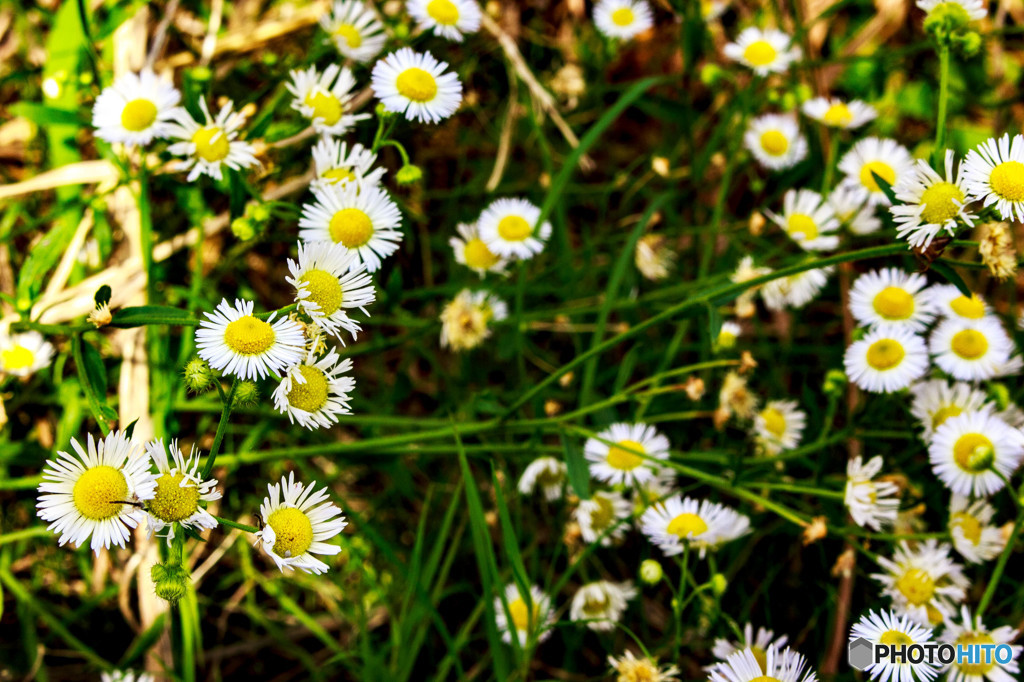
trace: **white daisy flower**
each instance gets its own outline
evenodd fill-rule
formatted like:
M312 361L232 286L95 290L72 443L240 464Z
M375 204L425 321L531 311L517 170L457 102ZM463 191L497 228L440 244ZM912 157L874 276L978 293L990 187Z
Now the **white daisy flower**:
M917 383L911 387L912 396L911 413L923 428L923 437L926 442L930 440L935 430L952 417L958 416L966 412L972 412L991 408L985 393L965 383L959 382L950 383L943 379L936 379Z
M851 642L859 638L864 638L873 645L908 646L912 644L925 644L932 641L932 630L914 621L907 615L900 615L890 610L882 610L877 613L872 610L865 614L852 626L849 638ZM937 660L932 664L925 659L922 663L912 664L908 662L892 663L887 658L868 665L865 671L872 680L881 678L883 682L890 680L894 682L926 682L937 677L941 666Z
M101 682L155 682L155 677L148 673L137 673L131 670L122 671L101 672Z
M1024 454L1024 433L1008 425L998 417L987 411L966 413L948 419L936 430L929 445L929 458L934 472L953 493L983 497L989 496L1004 488L1004 478L1010 477L1017 469Z
M776 29L761 30L755 27L748 27L740 33L735 42L727 44L723 51L726 57L742 64L761 76L766 76L772 73L784 73L790 65L802 56L799 47L793 45L790 36Z
M750 648L744 649L733 654L724 662L717 665L710 671L709 682L767 682L766 678L778 682L815 682L817 678L815 672L807 667L807 662L801 654L789 648L778 649L771 646L766 653L763 666Z
M877 117L877 112L871 105L859 100L853 100L846 102L836 98L817 97L804 102L801 109L805 115L832 128L847 129L859 128Z
M948 527L955 550L969 563L980 563L991 560L999 556L1005 547L1006 541L999 527L990 525L996 509L983 499L972 500L962 495L954 494L951 497Z
M285 279L296 288L296 302L299 309L306 314L324 331L340 338L342 330L351 333L354 340L361 328L358 322L349 317L348 310L357 308L369 316L366 306L375 302L375 292L371 277L365 271L365 265L359 261L358 253L347 249L344 245L328 242L300 243L298 245L298 261L288 260L288 267L291 274Z
M360 63L366 63L378 55L384 47L387 37L384 27L371 5L358 0L335 0L330 12L320 17L320 24L329 35L334 45L341 55Z
M175 523L198 532L216 527L218 522L200 503L213 501L222 498L215 479L202 480L199 463L200 453L194 446L187 457L180 449L176 441L171 441L167 447L161 438L145 444L145 450L157 469L156 488L153 497L146 502L147 529L150 536L168 529L166 536L169 544L175 535Z
M634 482L632 486L632 496L634 523L640 529L640 518L645 510L652 505L659 503L676 493L676 473L671 467L664 467L657 470L652 478L642 482Z
M733 641L722 638L716 638L712 650L712 655L721 662L725 662L733 655L746 649L750 650L760 666L764 670L767 660L767 652L771 649L784 649L788 640L788 636L784 634L776 638L773 630L762 627L758 627L755 635L751 622L747 622L744 626L741 640ZM716 666L708 666L707 671Z
M857 142L839 161L838 168L846 176L842 182L842 186L848 189L864 189L868 191L869 202L873 205L889 205L890 201L876 181L874 175L881 177L893 188L906 176L913 171L913 160L908 150L893 140L868 137Z
M138 73L124 73L111 86L105 87L96 100L93 109L92 124L96 129L96 136L110 143L119 143L129 146L146 146L156 138L168 137L173 127L172 121L175 116L175 109L181 98L180 92L169 82L157 76L148 68Z
M481 18L481 9L474 0L407 0L406 7L407 11L417 22L421 30L430 30L437 35L456 42L462 42L464 35L475 33L479 30Z
M452 248L457 262L473 270L482 278L489 272L504 274L508 265L508 261L491 251L480 235L476 224L458 223L457 228L459 236L450 238L449 243Z
M801 308L815 298L825 285L834 270L833 266L809 270L793 275L772 280L764 285L761 290L761 294L766 306L771 310L779 311L790 307L795 308Z
M268 495L260 506L261 530L255 534L256 542L275 563L282 572L287 567L315 574L325 574L330 567L313 555L333 556L341 551L342 547L326 542L339 534L347 525L340 509L331 501L326 486L314 494L315 482L305 487L295 480L294 471L277 484L268 484Z
M491 293L486 291L472 291L464 288L445 306L440 316L442 324L440 342L442 348L449 347L456 351L468 350L477 346L492 334L491 323L503 320L507 317L507 305Z
M567 468L565 463L553 457L543 456L532 461L525 469L518 483L518 491L524 495L532 495L538 487L548 501L555 501L562 496L567 477Z
M600 538L600 546L612 546L624 537L629 525L621 522L630 516L634 506L618 492L610 491L595 491L589 500L581 500L573 516L579 526L583 540L588 543L596 542Z
M700 557L704 557L707 549L714 549L749 532L749 518L722 504L675 495L662 503L650 507L641 518L642 533L667 556L677 555L683 552L686 543L699 550Z
M318 361L311 350L305 361L287 368L283 379L273 393L275 409L280 413L287 413L290 421L311 430L329 427L338 421L337 415L350 414L350 393L355 389L355 379L343 375L352 369L352 360L348 358L341 361L336 349L332 348L325 356Z
M201 175L206 174L217 180L222 180L222 166L237 170L259 165L254 153L254 147L248 142L238 139L239 131L245 123L246 117L240 113L233 112L233 102L227 101L215 117L211 117L205 99L200 98L200 104L204 117L204 123L197 122L183 107L175 108L174 121L167 134L169 138L181 140L168 146L168 151L173 155L185 157L179 164L178 170L190 170L186 180L192 182Z
M987 628L977 615L972 615L968 607L961 606L960 620L950 622L942 635L942 640L955 646L984 645L1009 645L1011 654L1010 660L1005 663L998 662L994 655L994 649L980 649L981 657L977 662L959 662L955 659L947 668L947 682L1013 682L1019 679L1019 665L1017 661L1024 647L1012 644L1020 632L1010 626L1004 626L994 629Z
M987 316L992 311L987 303L976 293L972 293L971 297L964 296L956 286L951 284L934 284L926 291L937 314L949 318L956 318L970 321L979 320Z
M891 559L879 557L879 564L885 572L871 575L883 586L883 592L892 599L896 613L909 615L915 621L923 625L937 625L947 621L954 613L956 604L963 601L970 583L963 574L962 567L949 558L950 545L929 539L917 542L912 546L905 541L900 542Z
M529 596L529 603L524 599L515 583L509 583L504 589L504 599L508 607L507 611L501 597L495 597L494 602L496 625L505 643L512 643L513 632L521 647L525 647L531 638L535 643L545 641L551 634L550 626L554 621L554 615L550 603L550 598L535 585L530 587Z
M841 225L828 204L822 196L813 190L802 189L800 190L788 190L784 195L782 216L766 209L767 216L779 226L803 249L809 251L819 251L835 249L839 243L839 237L835 233Z
M769 401L761 411L754 417L754 429L758 444L765 454L771 456L777 455L784 451L794 449L799 445L806 422L806 413L799 409L798 402L791 400Z
M436 123L454 114L462 102L462 85L455 73L445 71L448 67L447 62L439 62L429 53L418 53L409 48L403 48L377 61L372 72L372 87L374 94L383 104L386 110L402 114L410 121L418 120L425 123Z
M354 183L313 187L314 202L303 205L299 237L306 242L330 242L343 245L347 249L356 253L368 272L372 273L380 269L383 259L396 252L403 236L400 230L401 215L397 206L385 190L379 187L365 186L361 188Z
M624 680L628 682L675 682L680 671L676 666L672 665L661 666L656 658L652 659L646 656L638 658L629 650L625 650L621 656L617 657L609 655L607 661L613 672L617 674L616 680L620 682Z
M743 283L771 273L771 268L754 265L752 256L747 255L740 260L735 271L730 276L730 280L734 283ZM756 306L754 301L760 287L749 287L737 296L735 303L735 314L741 318L750 318L756 313Z
M949 7L952 6L962 8L966 13L969 19L973 21L981 20L987 16L987 12L983 0L917 0L916 6L929 14L938 7L943 6Z
M975 320L947 319L936 326L929 339L929 349L941 369L956 379L967 381L978 381L992 378L1001 372L1014 350L1013 342L996 318L989 317Z
M741 334L742 330L741 326L737 323L732 321L727 321L722 324L717 338L716 343L719 348L728 349L735 347L737 340Z
M729 0L701 0L700 4L701 10L701 15L705 22L711 22L717 19L725 13L729 6Z
M976 200L983 201L985 207L994 205L1004 220L1024 222L1024 135L1017 134L1012 137L1007 133L997 140L993 138L988 139L975 150L969 151L964 161L963 178L969 195Z
M847 462L847 479L844 498L844 503L857 526L870 528L877 532L894 525L898 516L900 501L900 489L896 484L889 481L877 481L873 480L880 472L884 464L882 456L876 456L864 463L860 455Z
M637 596L638 592L631 581L617 583L604 580L599 580L581 586L574 595L570 607L570 619L574 621L585 621L588 628L595 631L612 631L621 619L628 606L628 602Z
M955 234L959 219L969 226L973 226L973 215L966 210L967 199L966 184L963 178L963 166L954 174L954 153L950 150L946 150L944 176L940 175L931 168L927 161L919 159L910 172L905 173L893 188L896 198L905 203L889 207L897 226L897 237L906 239L912 248L927 248L936 236L943 232L950 237Z
M591 476L598 480L612 485L619 484L628 484L634 481L645 481L655 476L655 470L662 468L656 460L668 460L670 445L668 439L653 427L642 423L631 424L625 423L615 423L585 442L584 455L590 463L589 468Z
M930 298L925 291L927 279L919 273L909 274L898 268L886 268L866 273L857 278L850 292L849 299L850 312L860 325L881 329L906 329L916 332L923 331L935 317Z
M778 171L790 168L806 158L808 149L806 138L801 134L798 124L793 116L777 114L766 114L750 120L744 135L744 144L762 166L771 170Z
M264 321L253 315L254 302L237 299L233 308L224 298L214 313L204 313L207 319L202 321L194 334L198 356L207 361L212 368L237 377L244 380L262 378L268 375L277 376L279 371L302 360L305 354L305 338L302 328L295 322L285 317L275 320L276 311Z
M374 187L379 186L387 169L375 166L377 155L357 142L349 148L348 143L334 138L321 138L313 148L312 153L316 177L312 183L312 187L322 187L328 185L338 185L353 181L358 187L370 186Z
M91 537L90 547L97 556L101 548L125 547L131 531L146 517L140 503L153 498L156 487L155 477L150 471L150 462L145 453L128 439L123 432L114 431L98 442L89 434L85 449L72 437L71 445L76 454L59 451L56 460L47 460L38 489L37 514L43 521L51 523L46 529L58 533L60 547L69 542L79 546Z
M290 80L284 84L294 97L290 106L311 122L315 132L327 136L335 136L344 135L358 121L368 119L369 114L352 114L353 90L356 82L351 70L333 63L327 67L321 75L314 65L305 70L297 69L289 73Z
M882 223L876 214L875 208L869 201L868 191L862 187L846 187L839 185L830 194L827 200L832 208L838 220L854 234L859 235L873 234L882 228Z
M629 40L653 27L653 14L647 0L597 0L593 10L593 20L596 27L604 37L615 39Z
M546 221L538 227L537 222L540 217L540 209L527 200L519 198L504 198L493 201L482 213L477 222L477 227L480 237L491 252L503 258L516 259L528 259L541 252L552 231L551 223Z
M9 335L5 332L0 334L0 372L19 377L27 377L49 366L54 356L54 348L38 331L29 331L19 334Z
M860 340L854 342L847 348L844 359L845 370L849 379L864 390L875 393L891 393L907 387L929 369L928 351L923 340L907 328L872 329Z

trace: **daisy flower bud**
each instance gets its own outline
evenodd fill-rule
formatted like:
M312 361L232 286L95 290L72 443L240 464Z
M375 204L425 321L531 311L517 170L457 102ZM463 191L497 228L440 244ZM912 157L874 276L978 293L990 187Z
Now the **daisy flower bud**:
M420 181L423 176L422 170L417 166L411 164L407 164L400 168L396 175L397 182L401 185L411 185Z
M189 361L185 368L183 373L186 386L189 391L197 394L205 392L211 388L213 379L213 374L208 364L203 360L197 357Z
M258 233L256 225L246 217L242 216L232 221L231 226L231 231L239 240L246 241L254 239Z
M722 573L717 573L712 576L710 583L713 592L716 596L720 597L724 594L728 586L728 580Z
M189 571L179 564L155 564L151 570L151 576L157 596L172 604L177 603L187 592L190 582Z
M639 573L641 580L648 585L653 585L659 582L663 576L663 569L661 565L657 560L651 559L647 559L642 562L640 566Z
M255 382L246 380L239 383L234 396L234 407L243 407L256 405L259 401L259 389Z

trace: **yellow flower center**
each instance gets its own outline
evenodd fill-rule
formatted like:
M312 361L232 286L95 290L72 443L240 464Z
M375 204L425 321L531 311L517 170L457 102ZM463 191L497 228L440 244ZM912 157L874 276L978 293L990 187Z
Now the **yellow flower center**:
M954 459L958 466L967 473L976 474L989 469L994 459L994 447L991 441L985 436L979 433L967 433L960 437L954 445Z
M490 268L499 262L500 258L492 252L482 240L478 238L474 238L467 242L464 249L464 258L468 267L479 270L485 270Z
M896 581L895 586L903 595L911 605L918 606L928 603L932 598L935 587L935 582L926 571L919 569L909 569Z
M960 670L962 676L983 676L995 667L994 649L989 649L987 655L984 650L976 649L981 655L980 661L976 663L961 663L956 665ZM973 645L995 645L994 639L987 633L970 632L960 635L953 644L966 646Z
M293 378L291 383L292 389L288 392L287 399L290 406L309 412L316 412L326 403L329 391L328 382L323 371L313 366L305 365L300 365L299 370L306 383L300 383Z
M225 344L236 353L243 355L257 355L265 352L271 348L276 338L273 328L270 324L251 315L246 315L228 324L225 331L224 338Z
M343 38L346 42L349 48L355 49L360 47L363 43L361 34L357 28L350 24L343 24L336 27L334 31L335 35Z
M459 11L456 5L449 0L431 0L427 6L427 13L439 24L447 26L452 26L456 24L459 19Z
M128 484L123 472L111 466L101 465L90 468L81 475L74 485L72 492L73 502L78 511L86 518L98 521L113 518L121 512L128 495Z
M510 215L501 219L498 225L498 233L505 241L521 241L531 236L533 230L531 226L525 219L520 216Z
M944 423L947 419L958 416L962 413L962 408L956 405L950 405L941 408L935 412L932 418L932 425L933 429L936 429Z
M848 106L844 103L838 103L830 106L823 116L823 122L830 126L845 128L852 122L853 116Z
M771 676L766 675L763 675L752 678L750 682L781 682L779 678Z
M816 224L812 218L804 214L793 214L788 217L788 225L787 230L790 235L801 233L804 235L802 240L809 241L818 237L818 230Z
M403 71L396 79L396 86L399 93L408 99L417 102L427 102L434 99L438 89L436 79L428 72L415 66Z
M789 145L788 138L781 132L777 130L769 130L761 134L760 143L764 151L773 156L782 156L788 151Z
M949 220L955 218L959 210L958 205L964 201L964 193L955 184L947 182L937 182L923 192L920 202L922 206L921 214L922 218L926 223L940 225Z
M894 184L896 176L895 171L889 164L881 161L871 161L864 164L860 173L860 181L870 192L880 192L881 190L872 173L882 178L891 186Z
M521 597L513 601L508 604L510 619L516 631L528 631L532 622L535 626L537 623L539 608L535 603L532 608L533 618L530 617L530 609Z
M959 512L952 515L950 523L951 527L959 527L965 539L969 540L972 544L977 545L981 542L982 525L980 521L969 514L963 512Z
M340 210L334 214L329 223L329 233L334 241L341 244L350 249L356 249L368 243L374 233L373 225L369 216L362 210L355 208L348 208Z
M154 498L147 503L148 511L161 520L168 523L178 522L191 516L197 511L200 494L198 487L192 482L187 483L185 487L181 487L181 483L185 478L184 474L179 472L173 475L166 473L157 478L157 486Z
M934 627L936 627L944 622L944 617L941 611L929 603L925 606L926 614L930 624Z
M632 25L635 19L634 13L630 7L621 7L613 12L611 16L612 21L616 26L624 27Z
M616 445L611 446L608 451L607 460L608 465L616 469L627 471L635 469L643 464L645 458L628 450L637 452L644 453L645 449L641 443L630 440L622 440Z
M582 610L587 617L594 618L602 616L607 612L608 604L607 598L603 593L596 595L588 595L584 603Z
M867 351L866 358L868 365L877 370L888 370L900 364L904 358L905 352L901 344L895 340L891 339L880 339L872 344Z
M599 507L590 513L590 524L593 531L599 534L609 527L615 519L614 507L611 500L607 497L597 492L591 499Z
M744 60L753 66L766 66L776 61L777 53L774 47L766 41L760 40L752 43L744 50Z
M332 184L339 184L343 182L355 180L356 176L351 170L343 168L336 168L325 171L322 177L327 180Z
M909 645L915 643L906 633L896 630L888 630L882 634L879 640L879 644L894 645Z
M140 98L132 100L125 104L121 116L121 121L122 127L129 131L138 132L147 129L153 124L157 117L158 111L156 106L152 101Z
M536 483L542 487L551 487L560 485L564 481L565 475L558 469L543 468L538 474L536 478Z
M310 269L299 279L300 283L305 283L305 288L309 295L306 300L316 303L323 314L329 316L333 314L340 308L343 301L343 292L338 278L324 270L316 269Z
M1024 201L1024 164L1018 161L1006 161L995 167L991 172L989 180L992 190L1003 199L1014 202Z
M5 370L12 371L26 369L32 366L35 361L35 354L25 346L17 345L0 352L0 359Z
M204 160L211 163L220 162L228 156L230 149L230 144L227 136L218 126L207 126L196 131L191 140L196 146L196 154Z
M981 333L975 330L967 329L956 333L951 342L952 349L959 357L969 360L973 360L983 356L988 351L988 343L986 337Z
M313 540L313 531L311 522L305 513L295 508L282 508L271 513L266 523L272 528L276 536L276 540L273 549L274 553L284 558L296 557L302 555L311 547Z
M761 416L764 421L766 430L780 439L786 431L786 420L784 416L780 411L773 407L769 407L761 412Z
M706 523L699 515L683 512L671 520L667 528L667 533L676 535L680 538L694 538L709 530Z
M969 298L962 295L953 300L949 305L958 316L970 319L980 319L984 317L985 311L984 304L978 296L973 295Z
M889 320L904 320L910 318L915 310L915 303L914 298L910 293L899 287L890 286L879 292L873 299L873 309L883 318Z
M318 88L308 93L305 99L305 104L313 109L312 119L322 119L325 125L332 126L336 124L342 116L343 112L343 106L340 100L334 95Z

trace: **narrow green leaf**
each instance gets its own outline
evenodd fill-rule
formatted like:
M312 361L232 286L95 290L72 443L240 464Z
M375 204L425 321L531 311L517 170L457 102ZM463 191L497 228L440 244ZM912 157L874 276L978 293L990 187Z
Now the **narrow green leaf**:
M194 316L189 311L168 306L152 305L121 308L112 314L112 321L109 326L119 328L127 328L158 324L189 326L198 326L200 320Z
M564 457L567 468L567 478L573 490L580 499L585 500L590 499L589 480L589 470L581 448L577 447L576 440L569 435L563 434L561 438L563 447Z
M502 538L506 556L512 568L513 577L519 589L521 595L529 595L531 583L527 574L520 550L516 532L512 522L500 483L494 470L492 468L492 483L494 487Z
M23 101L11 104L7 110L14 116L24 117L42 127L53 125L72 125L80 127L85 125L86 121L79 115L78 111L54 107L32 102Z
M889 200L890 204L895 204L900 203L896 198L891 185L887 181L872 170L871 173L877 185Z
M94 300L97 306L110 302L112 292L110 285L102 285L96 292L94 296Z
M99 372L104 375L104 393L97 393L91 372L95 374L97 369L89 369L90 361L86 361L83 345L82 335L78 334L72 337L72 351L78 374L80 383L88 405L104 437L111 431L109 426L111 408L105 404L105 375L102 369L102 360L100 366ZM116 420L116 411L113 416Z
M139 659L153 646L163 633L167 614L166 612L158 615L152 624L135 638L119 662L118 667L123 669L131 667Z
M952 267L945 263L938 261L934 261L930 268L956 287L964 296L969 298L973 296L973 292L971 290L961 277Z

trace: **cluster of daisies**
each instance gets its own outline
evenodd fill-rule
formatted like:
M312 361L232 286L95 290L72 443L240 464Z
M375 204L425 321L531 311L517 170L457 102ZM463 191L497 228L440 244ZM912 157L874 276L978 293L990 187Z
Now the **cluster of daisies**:
M578 501L567 534L581 539L585 544L607 547L621 544L634 521L642 534L668 558L691 551L699 557L749 533L750 518L726 506L707 499L701 500L685 496L675 488L675 474L668 464L670 444L667 438L652 426L641 423L616 423L585 441L584 452L591 477L603 487L592 491L590 498ZM508 642L515 636L522 645L543 640L549 634L554 615L550 597L534 585L528 595L523 595L515 584L509 584L503 594L494 600L498 626ZM570 618L598 631L612 630L620 621L630 602L638 593L631 581L617 582L603 579L580 586L573 596L570 607ZM518 489L523 495L541 494L548 502L563 498L567 479L566 465L556 458L544 456L533 461L526 467L518 483ZM640 659L616 659L614 666L633 660L632 665L647 665Z
M124 432L116 431L97 441L90 433L84 448L76 439L71 439L72 453L61 451L44 466L37 505L38 514L59 537L60 546L70 542L78 547L87 543L96 554L113 546L126 547L132 530L145 520L148 535L159 534L170 542L177 533L199 533L217 526L219 521L207 508L221 497L217 484L200 465L201 454L194 446L186 455L174 440L167 445L160 439L138 445ZM268 495L260 506L261 529L255 534L257 542L282 570L287 567L322 574L329 567L315 555L336 555L342 548L328 542L347 526L340 509L329 500L327 488L315 492L315 482L305 486L290 474L278 483L268 485Z

